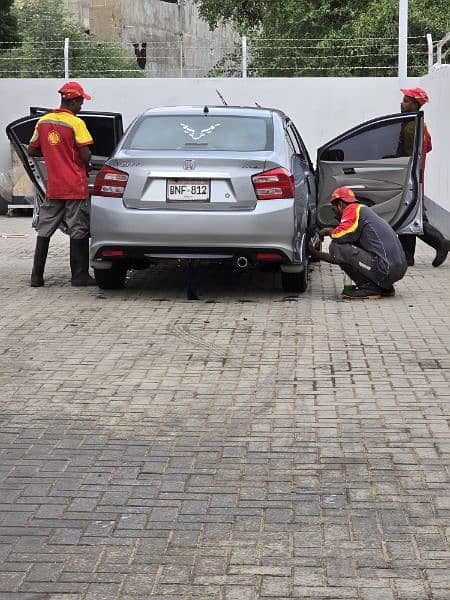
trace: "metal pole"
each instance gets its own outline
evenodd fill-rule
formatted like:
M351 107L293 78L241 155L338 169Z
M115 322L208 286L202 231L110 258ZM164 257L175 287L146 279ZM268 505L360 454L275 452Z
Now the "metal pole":
M178 14L179 36L180 43L179 52L179 57L180 77L183 78L184 72L183 74L184 50L184 13L183 0L177 0L178 10Z
M247 62L248 58L247 53L247 36L243 35L245 36L242 36L242 76L243 78L247 78Z
M64 41L64 75L65 79L69 79L69 39L67 36Z
M183 78L183 42L184 38L183 33L182 31L180 34L180 52L179 56L180 66L180 77Z
M399 0L399 26L398 49L398 76L401 84L407 80L408 62L408 0Z
M429 74L432 70L433 66L433 46L432 35L430 34L426 34L428 49L428 70Z

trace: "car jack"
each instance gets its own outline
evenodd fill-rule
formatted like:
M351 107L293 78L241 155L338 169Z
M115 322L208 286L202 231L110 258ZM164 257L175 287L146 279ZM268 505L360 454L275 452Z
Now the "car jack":
M195 285L195 278L194 276L195 274L191 259L187 261L186 278L186 292L188 300L200 300L196 292Z

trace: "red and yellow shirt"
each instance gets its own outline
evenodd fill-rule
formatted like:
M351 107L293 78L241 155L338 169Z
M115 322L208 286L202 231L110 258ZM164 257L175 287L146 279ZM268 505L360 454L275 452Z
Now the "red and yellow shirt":
M374 263L378 271L382 273L388 273L393 266L403 264L405 260L405 255L397 235L389 224L369 207L356 202L347 204L342 214L340 224L332 230L331 235L334 244L349 244L363 249L372 255Z
M79 147L93 144L93 140L83 120L67 109L56 109L51 112L42 116L37 123L29 145L35 148L40 148L47 168L47 176L46 197L51 200L84 200L88 198L88 186L86 166L80 157Z
M350 234L357 232L358 228L360 225L360 212L363 205L356 203L347 204L342 214L341 220L338 226L332 230L331 235L332 239L339 239Z

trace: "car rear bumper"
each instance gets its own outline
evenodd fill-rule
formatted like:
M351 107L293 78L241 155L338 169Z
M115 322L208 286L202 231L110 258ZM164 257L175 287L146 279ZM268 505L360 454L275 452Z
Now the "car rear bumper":
M294 199L259 201L253 211L167 211L126 209L120 199L115 199L93 196L91 218L91 261L96 261L103 247L124 247L133 249L133 253L143 255L167 251L175 258L187 253L216 255L259 250L277 250L284 254L288 261L295 261L294 252L294 241L296 233L294 227Z

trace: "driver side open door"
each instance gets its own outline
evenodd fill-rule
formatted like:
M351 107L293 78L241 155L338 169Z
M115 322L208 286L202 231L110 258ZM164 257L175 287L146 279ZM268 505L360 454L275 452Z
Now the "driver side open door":
M340 135L320 148L317 157L318 201L318 221L321 226L335 226L335 222L329 200L333 190L342 186L351 187L360 202L369 206L378 214L391 224L397 233L417 234L422 232L423 201L422 171L421 167L423 139L423 114L419 112L396 114L377 118L360 125Z

